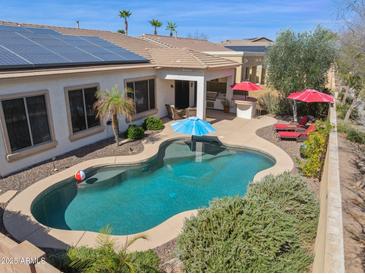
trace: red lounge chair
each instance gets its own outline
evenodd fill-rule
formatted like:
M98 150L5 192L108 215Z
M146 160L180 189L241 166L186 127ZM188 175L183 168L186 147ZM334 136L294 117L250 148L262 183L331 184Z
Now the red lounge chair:
M316 128L315 124L311 124L304 132L282 131L277 132L278 136L281 139L289 139L298 141L299 140L303 140L307 138L309 134L315 131L316 129Z
M306 124L309 121L308 116L304 116L300 119L299 123L291 123L287 124L279 123L274 125L275 130L278 131L291 131L291 130L295 131L298 129L303 129Z

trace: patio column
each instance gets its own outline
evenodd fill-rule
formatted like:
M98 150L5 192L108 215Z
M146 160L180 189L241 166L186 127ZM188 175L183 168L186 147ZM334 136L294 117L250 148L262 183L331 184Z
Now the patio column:
M205 119L206 117L206 82L205 77L201 77L196 83L197 85L197 101L196 105L197 111L197 117L201 119Z
M226 99L230 101L231 102L233 95L233 89L232 91L231 87L235 82L234 83L234 78L233 76L229 76L228 78L227 76L227 80L226 95Z

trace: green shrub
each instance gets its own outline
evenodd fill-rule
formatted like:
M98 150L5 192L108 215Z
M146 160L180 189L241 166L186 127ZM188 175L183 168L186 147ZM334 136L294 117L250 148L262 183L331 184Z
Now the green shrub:
M348 131L351 127L347 124L341 121L342 122L338 122L337 125L337 132L343 133L347 133Z
M352 142L361 144L365 144L365 133L362 132L353 128L349 128L347 132L347 139Z
M126 135L127 138L132 140L136 140L141 139L144 137L144 131L143 127L142 127L135 125L130 125L127 130Z
M331 126L328 121L322 121L318 120L316 123L316 131L310 134L307 139L304 143L304 147L301 152L307 159L299 163L299 168L304 176L309 177L320 178L322 169L324 162L326 154L328 138L330 132Z
M200 210L197 216L186 221L182 232L177 241L177 253L184 264L186 272L301 272L308 271L313 258L310 250L316 235L317 223L319 211L318 204L314 196L308 189L305 183L299 177L295 177L287 173L275 177L270 175L257 183L251 185L245 197L231 197L213 201L209 208Z
M146 130L160 130L164 128L164 125L161 119L153 116L149 116L144 120L143 127Z
M115 245L108 235L103 235L98 240L100 245L96 248L82 247L72 247L68 249L66 253L60 253L55 255L50 258L51 263L64 272L79 272L112 273L119 272L123 273L138 272L148 273L151 272L159 272L159 259L155 252L151 250L140 252L136 252L128 253L127 250L131 243L139 238L135 238L131 240L123 247L119 251L115 251Z

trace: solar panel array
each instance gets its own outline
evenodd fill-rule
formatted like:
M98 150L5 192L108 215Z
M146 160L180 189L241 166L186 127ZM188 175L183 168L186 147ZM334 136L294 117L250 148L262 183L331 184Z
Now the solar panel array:
M225 46L225 47L230 49L234 51L252 52L266 53L265 52L267 51L268 47L264 46Z
M0 69L40 68L85 65L116 64L141 63L149 62L148 60L136 54L97 37L89 36L81 36L65 35L50 29L6 26L0 25Z

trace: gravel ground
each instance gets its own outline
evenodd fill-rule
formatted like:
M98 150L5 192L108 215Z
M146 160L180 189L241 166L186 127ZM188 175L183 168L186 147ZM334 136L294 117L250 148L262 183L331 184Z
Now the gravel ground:
M268 126L260 129L256 133L257 135L273 143L283 149L293 160L295 164L295 168L292 172L299 175L297 167L296 162L301 159L299 149L302 142L290 141L284 140L280 140L277 136L272 126ZM320 183L317 179L311 178L307 178L303 176L301 177L307 182L310 189L315 193L318 198L319 194ZM280 122L287 123L282 120L278 120L279 124Z
M34 166L25 170L6 177L1 179L0 180L0 189L4 192L8 190L14 190L21 191L36 182L46 177L70 167L83 161L98 158L112 156L137 154L143 151L143 145L141 141L137 141L126 143L117 147L114 142L114 138L110 138L90 145L88 145L60 156L56 157L55 161L50 160Z

